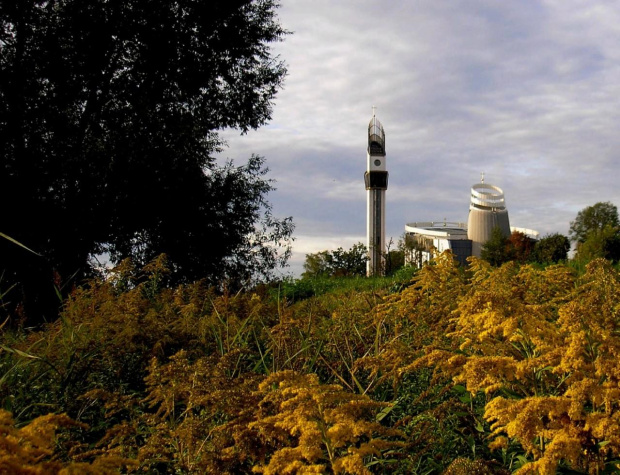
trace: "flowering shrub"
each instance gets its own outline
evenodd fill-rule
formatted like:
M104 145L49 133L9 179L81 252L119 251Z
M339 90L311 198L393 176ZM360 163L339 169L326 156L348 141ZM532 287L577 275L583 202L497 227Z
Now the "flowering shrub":
M620 353L620 322L618 318L620 307L620 277L607 261L599 260L590 263L586 273L580 278L565 266L553 266L542 270L508 263L495 270L482 261L474 261L470 288L453 313L454 330L448 335L460 344L458 351L434 349L414 364L432 364L453 377L454 382L463 383L472 394L482 391L487 395L484 417L490 424L494 437L489 448L507 451L510 442L516 441L531 459L531 463L522 464L519 473L553 473L562 465L589 472L603 471L608 465L615 466L620 455L620 433L618 404L620 392L617 358Z
M321 385L314 374L301 375L286 371L272 374L260 384L258 392L262 397L256 421L250 424L250 428L257 431L261 439L269 440L278 447L265 463L256 465L253 471L270 475L303 471L307 473L370 473L364 462L370 456L381 458L384 451L400 446L399 442L388 439L400 435L399 431L387 428L375 421L375 414L388 404L372 401L369 397L344 391L340 385Z
M38 417L28 424L20 428L15 427L13 419L8 411L0 410L0 473L74 473L105 474L110 473L124 467L133 465L133 461L110 455L105 455L98 457L91 463L82 463L78 462L64 463L54 458L56 439L56 431L60 428L86 428L84 424L77 423L64 414L51 414Z
M374 289L333 291L291 303L257 291L234 294L218 293L199 282L171 288L166 285L166 262L163 256L140 271L125 261L108 280L94 281L68 298L61 319L36 332L3 330L0 346L0 399L7 412L0 412L2 434L0 461L7 470L108 470L197 473L458 473L552 473L565 470L592 473L619 470L620 450L620 274L608 261L594 260L581 275L565 264L541 268L509 262L498 268L474 258L467 269L460 269L449 253L442 253L393 294Z

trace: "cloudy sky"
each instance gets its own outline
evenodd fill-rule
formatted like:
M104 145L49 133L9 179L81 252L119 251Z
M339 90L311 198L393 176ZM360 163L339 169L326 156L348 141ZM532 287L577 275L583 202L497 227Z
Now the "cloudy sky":
M389 1L369 0L282 0L278 18L292 34L273 48L290 71L276 100L270 124L241 137L235 132L224 133L229 145L222 157L243 161L254 152L265 157L277 190L268 195L277 217L292 216L296 225L293 258L284 273L299 277L306 254L366 242L366 194L363 178L366 163L367 129L373 106L386 131L386 160L390 176L386 199L386 234L396 242L403 235L405 223L417 221L467 221L470 187L485 173L485 181L503 188L512 226L533 228L543 235L556 232L565 234L579 210L603 200L620 206L620 3L614 0L552 0L548 1L446 0Z

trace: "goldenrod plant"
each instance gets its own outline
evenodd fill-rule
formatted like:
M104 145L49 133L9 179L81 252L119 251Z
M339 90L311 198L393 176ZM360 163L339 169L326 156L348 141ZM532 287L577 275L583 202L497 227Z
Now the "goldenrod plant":
M56 431L61 428L87 428L84 424L77 423L65 414L51 414L39 417L22 427L17 428L10 413L4 410L0 410L0 472L10 474L53 474L65 475L81 473L95 475L103 475L117 472L121 469L133 466L136 462L124 458L105 454L95 458L92 463L84 462L64 462L54 457L57 442Z
M619 351L620 274L608 260L593 260L582 273L565 264L542 266L509 262L495 268L476 258L464 270L447 251L437 256L405 283L391 281L357 290L350 283L292 301L263 287L229 294L199 281L174 287L167 283L167 259L162 255L140 270L127 260L109 274L75 290L65 302L61 319L36 330L3 328L0 337L0 397L5 438L3 460L41 472L109 471L159 473L496 473L606 473L620 470L619 373L617 362ZM27 439L36 432L42 440Z
M371 400L368 396L354 394L335 384L321 384L315 374L302 375L289 371L271 374L260 384L258 393L262 396L259 406L258 417L249 427L258 432L259 438L269 441L277 447L268 459L252 468L254 472L272 475L283 473L371 473L366 466L367 461L374 458L382 460L384 452L402 445L398 440L390 440L401 436L399 431L385 427L376 421L377 412L388 404Z

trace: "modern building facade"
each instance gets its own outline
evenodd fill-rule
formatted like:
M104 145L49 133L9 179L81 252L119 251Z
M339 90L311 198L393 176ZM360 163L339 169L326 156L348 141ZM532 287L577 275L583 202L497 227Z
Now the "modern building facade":
M383 126L377 118L373 109L373 114L368 127L368 141L366 171L364 175L365 187L367 191L367 246L369 253L369 259L367 263L367 275L379 275L383 273L386 242L385 237L385 197L388 184L388 173L386 164L385 133Z
M467 223L459 222L417 222L405 224L405 237L408 242L409 255L405 257L407 261L419 267L431 259L434 252L440 253L446 250L451 250L456 260L464 266L467 262L467 258L471 256L480 257L482 247L491 237L494 228L498 227L507 238L513 232L518 231L537 241L540 233L531 229L511 227L505 201L503 190L497 186L484 183L484 175L480 182L471 187L469 213Z
M451 250L455 258L464 266L467 262L467 258L472 255L472 242L467 236L467 232L466 223L458 222L444 222L416 222L406 224L405 228L406 238L408 242L409 255L406 256L406 261L419 267L432 258L432 252L436 251L440 253L446 250Z
M467 227L467 236L472 242L472 255L480 258L482 246L491 238L494 227L499 227L502 233L505 237L509 237L511 233L509 218L505 203L504 193L502 189L496 186L484 183L484 177L482 177L481 182L472 186L470 196L470 203Z

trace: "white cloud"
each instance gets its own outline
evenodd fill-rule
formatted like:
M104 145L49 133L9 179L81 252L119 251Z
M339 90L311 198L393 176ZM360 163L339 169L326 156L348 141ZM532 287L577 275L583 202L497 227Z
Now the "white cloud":
M488 181L504 188L512 224L537 229L543 233L566 232L577 211L600 200L620 204L617 178L619 174L620 126L620 48L620 10L614 2L571 0L499 2L489 0L396 2L372 0L313 1L283 0L280 15L284 27L295 32L275 48L289 66L289 76L275 102L273 121L267 126L241 137L236 133L225 133L230 146L223 155L244 161L252 152L265 156L278 190L269 197L278 216L292 215L297 225L294 247L297 267L306 252L347 247L364 238L366 220L363 178L366 155L366 130L373 104L386 130L390 186L387 192L387 235L400 237L408 220L466 220L470 187L484 170Z

